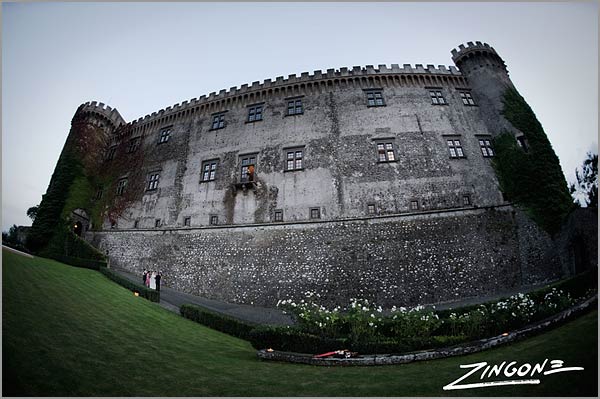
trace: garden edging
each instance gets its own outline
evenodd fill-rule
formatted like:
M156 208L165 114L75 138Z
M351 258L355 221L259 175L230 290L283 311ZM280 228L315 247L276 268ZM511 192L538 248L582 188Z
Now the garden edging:
M260 359L325 366L362 366L385 365L403 364L417 361L438 359L447 357L458 356L479 352L529 336L544 330L552 326L565 321L578 314L588 310L597 300L597 293L583 302L541 321L506 334L467 343L461 346L454 346L432 350L428 350L396 355L391 354L362 355L352 358L313 358L314 355L279 351L268 351L264 349L257 351L257 355Z

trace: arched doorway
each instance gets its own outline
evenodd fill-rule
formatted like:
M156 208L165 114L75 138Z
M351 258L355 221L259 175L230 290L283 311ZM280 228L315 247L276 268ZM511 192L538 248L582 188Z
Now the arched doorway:
M73 233L80 237L81 237L89 230L90 224L89 218L87 212L84 210L79 208L74 210L71 214L71 223Z
M74 224L73 228L73 232L78 236L81 237L82 232L83 228L82 223L78 221Z

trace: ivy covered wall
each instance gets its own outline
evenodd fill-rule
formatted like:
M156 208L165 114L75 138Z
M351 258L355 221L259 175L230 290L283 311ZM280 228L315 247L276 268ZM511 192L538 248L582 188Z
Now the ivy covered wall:
M510 88L505 91L503 98L503 116L517 129L525 135L527 143L527 151L520 147L512 133L505 132L494 139L494 144L496 152L494 163L501 189L509 200L521 206L530 217L540 226L549 233L554 235L558 232L565 218L573 208L572 200L568 191L568 187L558 159L541 125L532 110L521 95L514 88Z

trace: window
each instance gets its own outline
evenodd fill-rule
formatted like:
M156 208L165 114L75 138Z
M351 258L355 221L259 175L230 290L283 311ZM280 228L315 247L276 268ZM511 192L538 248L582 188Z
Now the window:
M412 200L410 203L410 210L419 210L419 204L417 200Z
M116 153L117 147L115 144L108 149L106 157L106 160L110 160L114 159Z
M461 91L459 92L463 103L466 106L474 106L476 105L474 101L470 92L468 91Z
M303 148L296 149L289 149L285 150L286 158L285 171L302 170L303 168Z
M516 138L518 145L522 148L524 152L528 152L529 147L525 136L520 136Z
M493 149L492 149L490 140L486 139L479 139L479 143L483 157L493 157L494 155Z
M281 210L275 210L274 213L274 221L277 222L282 222L283 220L283 211Z
M165 143L168 142L169 139L171 134L171 128L166 128L161 131L159 139L159 144Z
M201 182L204 182L211 181L215 180L217 164L218 164L218 160L209 160L211 161L207 161L203 162L202 167L202 171Z
M431 99L433 105L445 105L447 104L440 90L430 90L429 92Z
M376 214L376 207L374 203L371 203L367 204L367 211L369 215L373 215Z
M213 115L212 125L211 130L221 129L225 127L225 113L224 112Z
M471 204L471 202L470 195L463 195L463 206L470 206Z
M253 122L262 120L262 117L263 105L255 105L248 108L248 118L247 122Z
M103 190L100 186L97 190L95 197L96 200L100 200L102 198L103 194Z
M216 215L210 215L210 217L209 221L210 225L218 225L218 216Z
M135 220L134 223L134 228L135 228L137 229L139 225L139 220Z
M377 143L378 161L381 162L392 162L396 160L395 152L393 142L390 141L380 142Z
M367 96L367 105L370 107L383 106L385 105L382 94L382 89L377 89L379 90L367 90L365 91Z
M246 182L253 182L255 179L256 155L248 155L241 158L241 175L240 173L241 182L245 183Z
M141 138L139 137L137 137L130 140L129 143L127 150L127 153L132 153L136 151L138 149L141 142Z
M191 224L191 217L185 217L184 220L184 226L185 226L189 227Z
M161 227L161 219L155 219L155 228L157 228Z
M147 191L157 190L159 181L160 175L160 173L156 172L154 172L149 175L147 187Z
M287 115L294 115L303 114L303 110L302 99L288 99Z
M310 219L320 219L320 208L310 208Z
M117 195L123 195L124 192L127 184L127 179L125 178L121 179L120 179L117 184Z
M452 158L465 158L464 154L460 141L457 139L448 139L447 142L448 147L451 159Z

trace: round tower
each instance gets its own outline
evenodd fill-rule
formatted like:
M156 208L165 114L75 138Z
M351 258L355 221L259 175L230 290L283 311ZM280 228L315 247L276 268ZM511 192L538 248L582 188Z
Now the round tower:
M462 44L456 49L451 50L453 61L467 81L472 92L472 96L482 112L486 124L492 134L497 135L504 131L510 131L518 135L516 128L502 117L503 104L502 100L506 90L510 88L514 89L514 85L510 79L505 63L490 44L478 42L468 42L466 46Z
M109 134L115 131L119 126L127 124L115 107L114 109L104 104L94 101L92 102L87 102L79 106L73 118L72 123L78 121L85 121L100 128Z

